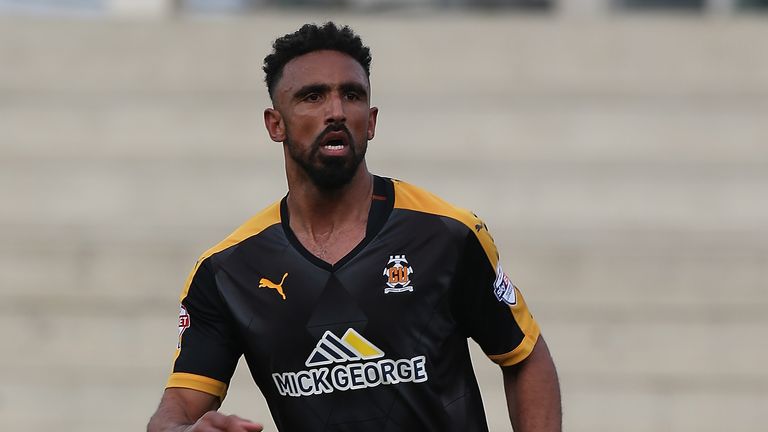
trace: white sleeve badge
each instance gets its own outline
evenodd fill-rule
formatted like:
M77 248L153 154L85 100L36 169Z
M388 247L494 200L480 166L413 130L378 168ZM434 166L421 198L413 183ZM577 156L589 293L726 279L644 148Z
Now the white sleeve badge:
M177 349L181 349L181 338L184 332L191 324L191 320L187 310L183 305L180 305L178 328L179 333Z
M503 302L511 306L513 306L517 304L516 288L512 283L501 267L501 263L499 262L496 269L496 278L493 284L494 293L498 301Z

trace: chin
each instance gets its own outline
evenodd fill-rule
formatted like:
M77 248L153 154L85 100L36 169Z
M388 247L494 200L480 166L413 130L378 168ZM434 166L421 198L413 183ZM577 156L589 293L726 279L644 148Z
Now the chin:
M341 189L350 183L354 177L359 167L359 163L355 164L351 166L345 163L341 164L336 163L334 164L324 164L324 167L307 170L307 174L315 186L322 190L333 191Z

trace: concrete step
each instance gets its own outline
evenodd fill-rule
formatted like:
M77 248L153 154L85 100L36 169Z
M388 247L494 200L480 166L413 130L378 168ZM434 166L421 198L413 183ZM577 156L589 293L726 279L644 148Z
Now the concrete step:
M479 94L561 93L622 95L642 93L681 94L768 94L768 56L765 47L755 43L744 49L744 42L764 40L766 30L759 16L734 19L687 19L656 17L617 17L611 20L563 20L552 17L535 18L502 14L482 17L441 14L410 19L395 15L339 15L334 15L337 21L351 23L374 49L374 77L379 87L407 95L415 89L422 94ZM300 15L275 16L267 13L246 19L151 21L109 20L70 20L63 22L40 19L4 19L0 29L0 57L13 60L13 67L0 71L0 89L15 91L123 92L148 91L193 92L262 90L261 62L275 36L296 29L307 18Z
M729 243L724 240L700 238L696 241L672 235L669 243L652 243L640 233L630 236L614 235L612 244L601 232L581 232L578 240L564 241L570 232L551 231L496 235L506 272L534 304L542 303L563 309L570 305L577 307L644 308L665 305L672 308L723 306L731 307L768 302L764 281L768 278L768 252L759 238L753 247ZM26 239L5 237L0 253L0 295L5 299L0 310L13 310L17 305L64 302L77 313L88 312L77 304L88 304L93 298L95 308L101 302L131 302L140 306L144 300L174 299L179 292L197 256L225 235L226 231L205 235L206 230L190 230L187 242L159 240L161 233L154 233L150 239L135 238L130 241L98 237L98 232L76 236L55 236L35 239L30 232ZM183 236L183 231L173 235Z
M372 162L377 172L386 173L426 188L450 201L471 209L487 220L493 230L515 227L528 229L635 230L651 229L702 232L727 230L761 232L768 217L768 202L762 198L768 187L768 169L762 163L718 166L623 164L513 164L502 162L486 162L468 170L465 163L442 161L438 166L417 162L385 164ZM126 226L225 225L233 228L265 206L283 196L286 188L281 165L255 158L250 160L183 161L97 161L51 160L22 163L10 161L0 163L0 201L11 203L0 216L0 223L11 225L20 224L74 226Z
M334 18L352 23L374 49L373 100L381 109L378 132L368 151L371 169L415 183L481 215L492 229L506 269L524 293L543 329L561 372L567 431L762 431L768 384L764 363L768 272L768 173L768 52L764 44L768 31L761 19L623 18L600 20L440 14L406 18L396 13L367 16L339 15ZM197 255L286 191L280 147L266 138L260 117L267 101L260 68L272 38L297 27L307 16L267 14L246 19L153 21L103 20L0 19L0 230L0 375L0 430L141 431L159 399L177 338L177 297ZM492 430L509 430L498 368L475 349L474 356ZM241 364L223 410L265 420L266 407Z
M550 163L715 164L768 163L768 131L762 120L768 116L768 98L758 95L656 97L651 95L632 97L569 96L537 94L501 100L491 96L448 96L415 100L382 93L374 102L381 108L377 137L370 143L370 160L408 165L424 161L467 161L480 164L490 161L533 164ZM265 159L279 163L282 145L270 141L263 127L262 110L269 105L264 94L212 95L169 96L158 94L115 96L4 96L0 102L0 156L4 160L50 159L107 160L195 160Z
M734 415L745 422L739 430L747 432L760 431L759 414L766 401L765 383L740 391L728 391L733 381L730 377L716 390L699 386L678 386L680 378L666 377L647 379L640 377L624 377L602 374L595 376L577 376L561 371L566 423L572 431L616 431L677 430L724 431ZM52 368L45 376L9 377L3 372L3 384L0 388L0 426L4 430L44 430L56 428L89 432L109 429L118 432L142 429L159 400L164 374L135 368L112 367L105 377L96 367L86 375L82 373L63 377L66 370ZM275 431L264 402L241 362L222 410L261 421L271 430ZM475 367L481 384L491 430L507 430L509 426L498 369L475 350L473 354ZM706 407L718 406L716 413ZM45 415L39 414L44 407Z
M711 309L714 313L694 318L686 317L684 307L677 316L674 308L667 308L672 312L660 317L657 311L632 310L627 314L636 318L616 317L617 307L602 316L599 308L591 308L590 314L565 312L569 319L558 317L561 311L544 303L532 306L564 374L576 376L637 377L665 378L672 377L682 383L713 379L731 379L733 389L748 388L758 380L768 389L768 374L762 360L766 347L761 336L768 330L768 319L760 312L766 304L751 307ZM134 302L109 308L109 302L102 302L104 307L75 315L71 312L62 313L44 303L4 312L0 320L0 332L10 355L0 359L0 367L15 370L32 367L41 369L80 368L87 370L105 365L116 368L148 368L161 365L161 369L171 361L177 339L177 318L178 302L163 300L148 308ZM722 349L723 344L741 347L737 350ZM72 350L73 342L80 348ZM742 314L728 313L730 309Z

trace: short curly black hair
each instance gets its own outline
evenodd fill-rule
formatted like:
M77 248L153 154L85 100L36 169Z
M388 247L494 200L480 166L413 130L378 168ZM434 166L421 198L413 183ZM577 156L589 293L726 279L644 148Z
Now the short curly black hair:
M264 58L263 69L265 73L265 80L270 97L273 98L274 88L281 77L284 66L291 60L301 55L320 50L332 50L341 52L348 55L360 63L368 77L370 77L370 66L372 58L369 47L363 45L361 38L348 26L340 27L330 21L320 26L313 24L305 24L295 32L287 34L275 40L272 52Z

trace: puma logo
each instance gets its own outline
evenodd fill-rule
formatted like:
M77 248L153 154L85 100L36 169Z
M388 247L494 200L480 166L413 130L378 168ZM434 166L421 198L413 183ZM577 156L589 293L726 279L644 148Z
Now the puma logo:
M277 291L284 301L286 298L283 289L282 285L289 273L284 273L284 274L279 284L275 284L275 283L266 278L261 278L259 282L259 288L269 288L277 290Z

